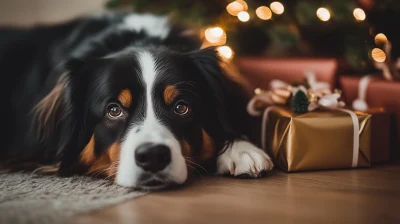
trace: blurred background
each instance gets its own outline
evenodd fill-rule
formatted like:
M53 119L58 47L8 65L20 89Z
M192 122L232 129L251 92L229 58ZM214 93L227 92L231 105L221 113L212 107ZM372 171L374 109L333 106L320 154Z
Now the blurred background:
M252 56L261 57L303 57L336 58L343 73L362 74L375 72L374 61L385 61L387 54L393 58L397 58L400 53L398 24L400 20L400 1L396 0L283 0L276 1L270 0L210 0L194 1L172 0L93 0L89 1L69 0L1 0L0 5L0 24L27 26L46 23L55 23L70 19L78 16L110 10L125 10L137 12L150 12L158 14L168 14L175 20L186 24L198 29L205 41L205 45L214 45L227 46L220 49L228 57ZM389 40L392 44L392 48L385 51L384 44Z

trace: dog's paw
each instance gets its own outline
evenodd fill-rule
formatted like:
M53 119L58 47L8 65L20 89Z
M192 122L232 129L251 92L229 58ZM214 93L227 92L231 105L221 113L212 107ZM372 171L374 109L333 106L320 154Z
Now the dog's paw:
M270 158L266 153L249 142L245 141L235 141L232 146L228 148L225 152L218 157L217 162L217 175L230 174L236 177L243 178L256 178L261 176L266 171L272 170L273 166L272 160Z

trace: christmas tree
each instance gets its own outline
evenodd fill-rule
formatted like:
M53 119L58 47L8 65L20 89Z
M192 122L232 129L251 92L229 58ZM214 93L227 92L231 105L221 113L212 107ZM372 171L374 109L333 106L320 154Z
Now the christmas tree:
M204 0L200 1L168 0L149 1L145 0L111 0L106 4L109 9L127 8L136 12L147 12L170 15L172 19L198 29L205 40L205 44L226 46L220 49L230 58L232 54L231 49L238 55L285 57L291 56L324 57L334 57L343 61L354 72L362 74L374 70L373 63L374 55L381 61L386 54L379 50L388 38L393 43L392 57L396 58L400 49L395 41L399 35L394 23L398 23L400 15L400 1L394 0L320 0L316 1L302 0L281 0L277 1L269 0ZM373 49L378 53L372 55Z

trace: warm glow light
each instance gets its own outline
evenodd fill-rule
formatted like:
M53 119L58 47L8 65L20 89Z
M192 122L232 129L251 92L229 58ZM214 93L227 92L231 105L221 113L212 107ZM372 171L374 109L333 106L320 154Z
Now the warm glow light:
M234 16L237 16L239 12L243 11L245 10L243 6L243 5L236 1L234 1L227 5L226 9L228 13Z
M221 45L226 43L226 34L222 28L218 27L213 27L205 30L205 38L206 38L208 42L215 44L217 43L220 45Z
M254 91L255 94L257 95L262 93L262 90L260 88L256 88Z
M322 7L318 9L316 13L318 18L322 21L327 21L329 20L331 16L329 11L327 10L329 9L323 8Z
M388 40L386 36L382 33L380 33L376 35L375 38L375 44L380 45L380 44L384 44L384 43L388 42Z
M278 2L272 2L270 5L270 7L273 13L274 12L276 14L282 14L284 11L284 5L283 7L282 3Z
M222 28L218 27L214 27L216 28L211 29L211 33L215 36L217 37L221 37L223 35L224 31L223 32Z
M248 12L244 11L240 12L238 15L238 19L243 22L245 22L249 21L250 17Z
M384 62L386 59L386 55L383 50L382 50L378 48L374 48L371 53L372 58L377 62Z
M272 15L272 14L271 10L267 7L265 6L261 6L256 9L256 14L259 18L263 20L267 20L271 19Z
M353 15L354 16L356 20L361 21L365 20L366 19L366 15L363 9L360 8L356 8L355 10L354 8Z
M240 3L243 7L244 12L245 11L248 10L248 6L246 2L243 0L236 0L236 2Z
M217 49L220 55L225 58L227 59L231 59L233 56L233 52L231 48L227 46L222 46Z

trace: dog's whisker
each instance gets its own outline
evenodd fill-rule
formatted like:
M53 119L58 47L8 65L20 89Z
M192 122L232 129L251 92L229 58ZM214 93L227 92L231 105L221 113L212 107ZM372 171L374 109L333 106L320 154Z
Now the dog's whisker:
M195 162L188 159L186 159L186 161L191 163L191 164L195 165L203 170L207 173L209 172L202 166Z
M192 166L196 164L191 163L187 164L189 163L186 163L187 166L193 169L201 176L203 176L202 172L201 172L194 166ZM207 174L207 171L206 172Z
M115 172L111 174L104 178L104 180L109 180L111 178L115 177L117 173L118 172Z
M118 167L114 166L111 166L106 169L105 170L105 171L114 170L118 170Z
M186 165L196 171L199 175L203 177L203 176L199 170L198 170L194 167L188 164Z
M90 174L92 176L97 177L101 175L105 175L103 174L108 170L100 168L99 169L95 169L95 170L89 172L88 174Z

